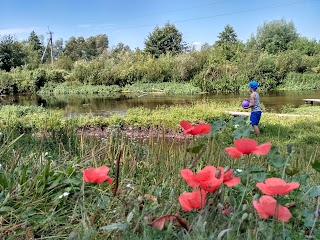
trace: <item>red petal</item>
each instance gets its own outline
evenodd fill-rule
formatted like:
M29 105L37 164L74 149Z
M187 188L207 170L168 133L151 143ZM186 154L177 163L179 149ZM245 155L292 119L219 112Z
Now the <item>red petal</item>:
M240 183L241 182L241 178L239 177L236 177L232 178L230 180L226 181L224 181L224 184L228 186L229 187L235 186L236 185Z
M239 150L237 151L239 151L244 154L248 154L255 150L258 145L257 141L254 140L249 138L241 138L243 139L238 139L234 140L235 147Z
M265 219L269 217L269 216L264 210L263 206L257 201L253 201L253 205L256 210L258 214L261 219Z
M279 221L286 222L288 222L292 215L288 208L280 205L278 205L278 213L276 217Z
M185 130L187 130L193 126L188 122L184 120L183 119L180 123L180 126Z
M195 126L194 127L194 128L191 134L195 135L200 134L206 134L210 133L210 124L200 124Z
M191 193L192 195L191 203L192 203L193 208L198 209L202 208L204 206L206 198L206 191L198 189L196 190L195 190Z
M231 157L236 158L240 158L243 153L239 151L238 150L237 148L233 147L228 147L224 149L226 150L226 151Z
M191 196L191 193L184 193L180 195L178 199L181 206L184 211L191 211L193 208L190 203L189 200Z
M84 182L94 182L96 179L96 169L94 168L86 168L88 169L84 169L83 172L83 178Z
M223 182L223 178L220 178L218 179L214 177L213 177L207 181L202 182L200 183L200 187L204 190L208 192L215 192Z
M261 155L265 155L268 154L271 148L271 143L269 142L262 144L259 146L258 145L254 151L252 151L252 153Z
M256 184L256 187L260 189L264 195L265 194L270 195L274 195L274 192L269 190L269 189L266 184L260 182Z
M191 170L189 169L184 169L180 171L180 173L182 177L187 183L190 187L195 187L199 186L199 182L195 180L195 176Z
M299 187L301 185L297 182L292 182L287 184L288 186L288 190L289 192Z
M260 197L259 201L262 206L264 210L264 212L265 212L270 216L274 216L275 214L277 202L276 201L273 197L264 195L265 196Z

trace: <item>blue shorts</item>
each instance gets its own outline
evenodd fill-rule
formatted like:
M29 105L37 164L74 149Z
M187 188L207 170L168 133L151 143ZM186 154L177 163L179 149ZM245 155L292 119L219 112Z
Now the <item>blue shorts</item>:
M253 111L252 113L251 111L250 120L250 124L253 125L258 125L261 117L262 112L260 111Z

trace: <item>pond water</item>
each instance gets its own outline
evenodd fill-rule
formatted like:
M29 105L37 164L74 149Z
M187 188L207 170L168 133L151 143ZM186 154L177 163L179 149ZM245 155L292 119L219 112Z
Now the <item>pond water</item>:
M202 100L212 100L229 102L231 101L238 100L240 104L244 97L249 98L249 91L248 93L226 94L210 94L188 95L176 95L154 94L139 95L125 94L116 94L108 96L87 96L83 95L75 96L66 95L60 96L9 96L1 98L1 105L9 104L22 105L41 105L49 109L60 109L65 111L66 115L70 116L75 115L80 115L90 113L96 115L108 115L115 113L124 114L128 109L141 106L147 108L153 109L161 105L187 104ZM302 91L298 92L286 91L278 91L276 92L260 93L260 100L266 108L266 111L271 112L279 112L284 105L290 104L296 107L306 103L301 99L308 98L320 98L320 91Z

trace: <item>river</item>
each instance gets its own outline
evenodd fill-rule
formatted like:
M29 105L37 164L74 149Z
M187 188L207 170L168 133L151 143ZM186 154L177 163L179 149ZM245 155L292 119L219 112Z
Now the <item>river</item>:
M249 99L249 91L247 94L243 93L231 94L210 94L188 95L176 95L154 94L137 95L123 94L116 94L108 96L88 96L82 95L76 96L72 95L54 96L12 96L2 97L1 101L1 105L11 104L20 105L41 105L49 109L60 109L65 111L66 115L70 116L75 115L80 115L90 113L94 115L109 115L113 113L123 114L129 109L135 107L143 107L153 109L161 105L186 104L201 100L212 100L229 102L236 100L240 103L245 97ZM283 106L289 104L297 107L300 105L305 104L302 99L307 98L320 98L320 91L302 91L298 92L294 91L278 91L276 92L260 93L260 100L264 105L267 112L279 112Z

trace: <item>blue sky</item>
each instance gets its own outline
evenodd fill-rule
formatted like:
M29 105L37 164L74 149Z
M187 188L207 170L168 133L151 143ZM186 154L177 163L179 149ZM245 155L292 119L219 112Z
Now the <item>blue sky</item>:
M257 27L268 21L283 19L287 21L293 21L298 33L303 36L320 40L320 0L200 0L117 0L76 0L56 0L52 1L46 0L2 0L0 13L0 35L13 35L19 40L27 39L32 29L39 35L43 35L46 41L49 26L55 40L61 38L65 41L72 36L85 38L99 34L106 34L109 39L109 47L113 46L120 42L128 45L133 49L137 47L143 49L144 41L157 25L161 27L167 22L173 23L182 33L184 42L198 46L205 43L213 44L217 39L218 34L223 30L225 25L230 24L235 30L240 40L245 41L249 39L251 35L256 33Z

